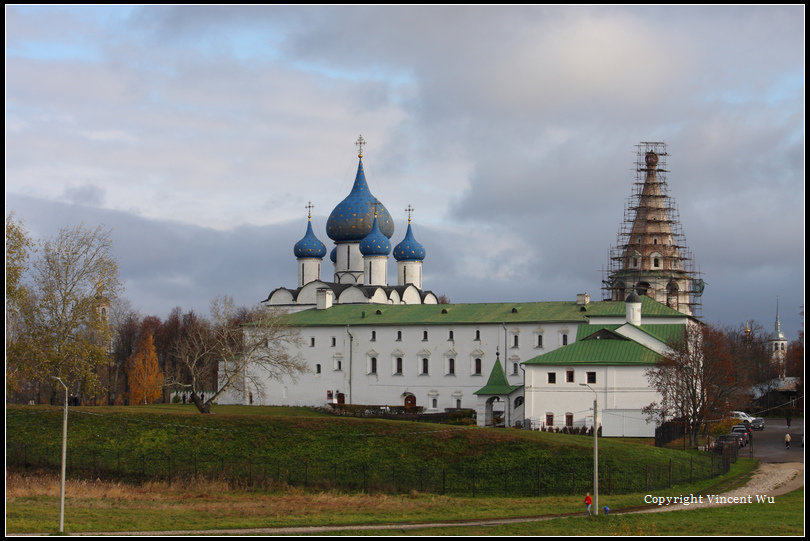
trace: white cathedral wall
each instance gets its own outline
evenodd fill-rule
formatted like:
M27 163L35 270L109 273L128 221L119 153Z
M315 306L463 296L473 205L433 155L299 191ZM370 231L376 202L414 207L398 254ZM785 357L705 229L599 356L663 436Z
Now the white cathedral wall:
M336 400L337 393L344 393L346 403L401 406L409 393L425 411L441 411L458 406L474 409L478 400L474 392L486 385L495 362L497 348L510 385L523 385L523 373L518 363L556 349L558 342L550 337L558 335L563 326L575 337L577 324L544 324L542 329L547 338L539 348L537 344L537 322L510 326L508 330L499 324L306 327L302 329L303 345L300 350L309 370L294 381L288 378L278 381L257 374L262 380L263 394L248 382L244 397L232 393L220 400L220 404L248 404L251 392L254 405L327 406L330 394ZM522 337L516 347L513 340L515 331Z

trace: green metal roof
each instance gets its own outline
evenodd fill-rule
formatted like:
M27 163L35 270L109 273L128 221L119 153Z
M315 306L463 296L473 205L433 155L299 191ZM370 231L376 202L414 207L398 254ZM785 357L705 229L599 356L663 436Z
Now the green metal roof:
M508 395L523 386L521 385L510 385L507 379L499 358L497 358L486 385L482 388L474 392L475 395Z
M650 324L646 325L636 326L636 328L663 343L670 344L675 340L682 337L684 332L684 325L680 324ZM577 329L576 341L581 341L603 329L614 331L625 324L613 324L611 325L599 325L579 326Z
M605 326L600 326L594 329L599 338L595 337L576 341L572 344L562 347L543 355L525 361L525 365L596 365L600 364L611 365L653 365L660 359L660 355L654 351L632 340L619 336ZM604 332L598 332L600 327Z
M626 310L624 301L598 301L583 305L574 302L550 301L551 302L461 304L409 305L357 304L335 305L327 309L310 309L289 314L283 317L288 324L298 326L328 326L345 325L358 326L472 324L582 322L588 317L625 317ZM642 306L642 313L646 316L684 318L682 314L645 296Z

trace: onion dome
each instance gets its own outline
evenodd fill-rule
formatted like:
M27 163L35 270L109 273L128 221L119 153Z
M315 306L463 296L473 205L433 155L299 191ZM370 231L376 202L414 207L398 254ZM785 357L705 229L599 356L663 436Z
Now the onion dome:
M370 192L365 178L361 153L355 181L351 192L342 202L338 204L329 216L326 227L327 235L336 242L343 242L360 241L371 233L375 212L379 225L379 229L386 237L391 238L394 232L394 226L392 218L386 209Z
M337 248L336 246L331 250L330 255L330 259L332 263L336 264L337 262Z
M322 259L326 254L326 246L314 235L310 221L308 222L307 231L304 237L294 245L294 253L297 258L315 258Z
M380 230L378 226L378 218L375 217L373 223L371 232L365 237L361 241L359 245L359 250L363 256L386 256L390 253L391 247L389 240Z
M635 290L633 290L628 296L625 301L627 303L641 303L642 301L641 297L639 296Z
M409 219L408 228L405 237L393 250L393 256L398 261L422 261L425 257L425 251L423 247L413 236L411 225Z

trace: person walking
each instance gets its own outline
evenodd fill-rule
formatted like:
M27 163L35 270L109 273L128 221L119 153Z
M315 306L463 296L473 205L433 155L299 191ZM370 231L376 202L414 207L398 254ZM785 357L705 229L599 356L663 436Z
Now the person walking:
M788 449L790 448L790 444L791 438L789 433L788 432L785 436L785 445L786 449Z
M791 415L792 414L788 413L786 419L788 429L789 428L791 424Z
M592 515L591 514L592 499L590 495L590 493L586 493L586 498L585 496L584 502L586 506L586 511L588 516Z

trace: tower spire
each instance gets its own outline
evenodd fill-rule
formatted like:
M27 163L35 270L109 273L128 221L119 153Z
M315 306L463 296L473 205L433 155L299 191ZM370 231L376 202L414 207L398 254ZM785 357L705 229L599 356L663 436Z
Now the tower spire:
M611 248L609 269L604 283L604 298L619 301L625 299L631 290L650 297L676 310L689 315L698 315L703 284L694 271L692 258L682 233L677 208L667 193L666 178L667 171L666 166L667 150L665 142L643 142L637 145L636 180L633 193L626 206L625 217L620 229L617 246Z

